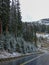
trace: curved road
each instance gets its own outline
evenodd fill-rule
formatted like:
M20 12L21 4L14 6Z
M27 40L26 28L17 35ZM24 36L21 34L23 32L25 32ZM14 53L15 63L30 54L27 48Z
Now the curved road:
M0 65L49 65L49 53L45 53L43 54L39 54L27 56L13 61L8 62L0 63Z

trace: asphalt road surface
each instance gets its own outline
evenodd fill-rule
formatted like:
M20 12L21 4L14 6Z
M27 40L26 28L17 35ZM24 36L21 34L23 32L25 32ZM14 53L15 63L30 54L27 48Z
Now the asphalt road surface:
M43 54L37 54L28 56L15 60L7 62L0 63L0 65L49 65L49 53L45 53Z

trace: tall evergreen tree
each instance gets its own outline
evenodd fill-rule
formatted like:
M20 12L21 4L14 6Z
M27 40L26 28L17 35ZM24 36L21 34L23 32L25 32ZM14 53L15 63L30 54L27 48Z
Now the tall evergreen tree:
M19 0L17 0L17 11L16 9L17 13L17 28L18 32L17 30L17 35L20 36L22 32L22 25L21 16L20 9L20 5Z
M8 26L9 18L10 5L10 0L0 0L0 4L1 2L0 6L0 10L1 12L0 13L0 17L2 22L3 30L4 32L6 30L6 26Z
M22 29L22 25L21 16L20 9L19 4L20 6L19 1L20 0L12 0L11 10L10 14L11 14L10 18L11 16L10 20L11 18L11 30L16 36L20 36L21 34Z
M0 18L1 20L2 10L2 0L0 0Z
M32 27L31 23L29 23L25 22L23 25L23 38L27 41L33 42L33 25Z
M14 0L12 0L12 4L10 8L10 19L11 25L10 23L11 27L11 32L16 33L17 23L16 11L16 6Z
M0 0L0 33L1 35L2 26L1 28L2 24L2 20L1 22L2 14L2 0Z

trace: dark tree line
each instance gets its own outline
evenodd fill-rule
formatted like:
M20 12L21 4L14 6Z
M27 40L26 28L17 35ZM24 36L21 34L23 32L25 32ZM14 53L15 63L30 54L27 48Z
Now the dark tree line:
M18 36L22 35L21 34L22 25L21 16L20 7L19 0L12 0L12 5L10 5L10 0L0 0L0 19L1 21L0 22L2 22L2 32L5 33L7 32L5 31L9 31L10 34L11 32L15 34L15 37L17 35ZM16 33L17 33L18 34L16 34Z
M6 25L7 27L9 23L9 18L10 6L10 0L0 0L0 18L2 22L3 33L6 29Z
M36 31L38 32L45 33L49 33L49 25L46 25L37 23L36 26Z
M2 24L2 30L3 34L7 34L5 33L8 32L11 34L15 35L15 37L21 37L21 36L27 41L33 42L33 40L36 44L36 26L32 25L32 23L26 23L28 22L24 23L21 21L21 17L20 6L19 0L12 0L11 5L10 4L10 0L0 0L0 17Z

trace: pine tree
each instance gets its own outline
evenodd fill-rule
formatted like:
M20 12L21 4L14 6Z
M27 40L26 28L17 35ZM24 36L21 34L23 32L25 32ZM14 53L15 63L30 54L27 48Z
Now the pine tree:
M21 36L22 30L22 25L21 16L20 9L20 5L19 0L17 0L17 11L16 9L17 13L17 36Z
M34 44L37 48L37 38L36 34L37 30L37 26L34 24L33 25L33 29L34 35L33 38Z
M33 25L32 27L31 23L29 23L25 22L23 25L23 38L27 41L33 42Z
M20 6L19 1L20 0L12 0L11 11L10 15L11 14L10 18L11 16L11 32L12 32L17 36L21 36L22 28L22 24L21 17L20 8L19 4Z
M14 1L15 0L12 0L12 4L10 8L10 19L11 25L10 23L11 27L11 32L13 32L13 34L16 30L16 23L17 25L16 21L17 23L16 16L16 7Z
M9 18L10 5L10 0L1 0L0 4L1 2L0 6L1 4L0 9L1 12L0 13L1 22L2 20L3 31L6 31L6 26L8 26Z
M0 35L2 32L2 19L1 21L2 15L2 0L0 0Z
M2 0L0 0L0 18L1 20L2 10Z

